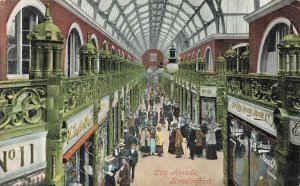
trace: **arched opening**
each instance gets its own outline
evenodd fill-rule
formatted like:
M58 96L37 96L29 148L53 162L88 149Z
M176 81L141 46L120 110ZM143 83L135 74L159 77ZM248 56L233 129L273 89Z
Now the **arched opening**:
M205 60L206 66L206 70L211 71L213 71L213 63L212 56L212 52L210 48L207 48L205 54Z
M73 28L70 33L68 39L68 63L67 73L68 77L73 77L79 74L79 54L78 52L82 45L79 33L77 29Z
M28 78L29 71L31 58L31 52L30 47L31 45L27 35L33 30L34 26L44 21L44 17L42 12L38 8L31 6L26 6L17 12L17 13L7 24L8 28L7 29L7 73L9 79L20 78L25 77L23 78Z
M263 46L260 59L260 72L266 74L277 74L278 72L278 62L279 56L278 58L279 53L278 52L277 45L284 36L288 34L289 27L287 24L283 23L279 23L272 27L272 28L268 33L266 38L263 44Z
M241 62L240 58L243 53L247 50L247 47L248 43L242 43L238 44L232 47L236 52L237 56L237 65L236 69L237 67L237 72L241 72Z

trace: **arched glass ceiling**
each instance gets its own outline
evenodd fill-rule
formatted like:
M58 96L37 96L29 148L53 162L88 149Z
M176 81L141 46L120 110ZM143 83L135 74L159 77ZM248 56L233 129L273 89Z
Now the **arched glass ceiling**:
M151 48L155 48L163 51L167 51L173 41L179 50L183 50L213 34L222 33L248 33L248 26L243 17L254 10L254 5L257 4L263 5L273 0L64 0L76 5L89 16L93 19L111 35L131 50L135 54L140 58L145 51Z

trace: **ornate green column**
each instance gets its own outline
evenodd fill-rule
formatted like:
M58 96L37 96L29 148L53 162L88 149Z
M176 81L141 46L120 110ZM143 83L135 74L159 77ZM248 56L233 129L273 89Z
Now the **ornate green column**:
M199 124L201 124L201 102L200 98L201 100L200 91L200 86L197 86L197 107L198 107L196 115L198 123Z
M109 118L108 135L108 154L111 155L113 154L113 136L114 126L113 119L114 121L113 114L113 106L112 104L114 99L114 95L112 92L109 96Z
M183 82L184 81L180 80L180 109L182 113L184 112L183 109L183 89L184 91L183 86Z
M121 101L121 92L123 91L119 90L118 91L118 142L120 141L121 135L121 126L122 128L121 123L122 121L121 118L122 120L121 116L122 118L121 107L122 105L120 101Z
M93 164L93 183L94 181L93 185L99 185L98 181L99 169L100 160L99 145L99 140L100 136L99 132L100 133L98 129L96 129L95 133L94 131L93 147L93 153L94 157Z
M191 119L192 117L192 112L193 108L192 105L193 107L192 103L193 99L192 100L193 95L192 88L192 84L193 83L189 82L189 94L190 92L189 100L187 100L191 103L189 105L190 109L189 107L189 113Z
M186 108L187 103L186 94L187 93L186 90L186 83L187 82L183 81L183 107L182 111L185 112L187 111L187 106Z
M124 89L124 95L123 100L124 104L123 104L124 118L123 124L125 124L127 122L126 109L127 99L128 93L125 92L128 92L127 84L125 84Z

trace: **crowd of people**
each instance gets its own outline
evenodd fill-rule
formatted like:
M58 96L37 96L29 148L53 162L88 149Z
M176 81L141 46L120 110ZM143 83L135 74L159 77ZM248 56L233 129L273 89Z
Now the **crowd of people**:
M168 153L176 155L175 158L180 158L185 155L184 148L184 143L189 150L189 159L194 160L195 156L200 158L203 157L203 149L206 149L205 157L208 159L217 159L216 147L215 126L209 125L202 123L201 125L197 124L190 120L188 115L185 111L180 118L180 111L179 104L172 100L166 100L165 98L163 89L158 86L150 87L144 92L144 104L140 106L136 113L130 113L127 119L127 123L123 127L123 137L120 141L120 143L115 145L114 151L113 155L107 156L105 159L106 165L104 169L105 177L105 186L116 186L115 175L118 172L117 182L122 186L129 186L134 180L134 176L135 168L138 162L139 154L142 158L150 156L155 156L162 157L164 153L163 147L165 143L163 131L162 129L165 128L169 131L169 136ZM158 114L158 109L160 110Z

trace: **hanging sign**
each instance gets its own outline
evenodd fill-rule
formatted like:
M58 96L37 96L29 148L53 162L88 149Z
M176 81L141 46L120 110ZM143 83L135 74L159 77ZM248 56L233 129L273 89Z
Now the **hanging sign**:
M217 88L213 86L200 86L200 96L205 97L216 97L217 93Z
M76 116L70 118L69 120L65 121L67 128L68 132L68 136L64 146L63 149L63 153L65 153L90 129L93 125L93 106L91 106L87 108L78 113Z
M11 139L0 141L0 184L13 180L19 177L24 175L24 172L28 173L33 173L45 168L46 166L46 137L47 133L45 130L44 132L40 132Z
M300 146L300 118L292 117L290 119L290 128L289 126L290 134L290 143Z
M236 98L229 96L228 97L228 111L245 120L260 128L269 133L275 136L277 135L277 131L274 124L273 119L273 112L270 110L256 105Z

